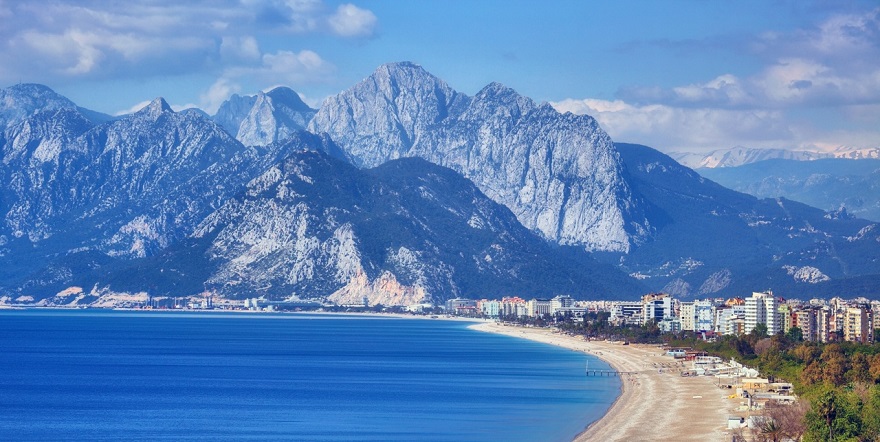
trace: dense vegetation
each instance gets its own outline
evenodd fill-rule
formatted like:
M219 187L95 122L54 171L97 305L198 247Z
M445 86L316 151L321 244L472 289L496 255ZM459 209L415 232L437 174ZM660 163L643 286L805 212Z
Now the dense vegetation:
M674 347L688 347L727 359L733 359L752 367L758 368L764 376L791 382L800 399L798 405L772 407L765 413L769 418L758 432L758 440L849 441L880 441L880 344L867 345L849 342L820 343L804 341L800 329L792 328L785 333L767 337L765 328L761 323L752 333L742 336L723 336L713 341L704 341L692 332L669 333L661 334L655 323L639 326L613 326L607 322L608 313L592 313L583 322L564 317L525 319L533 325L549 325L554 322L562 331L598 339L626 340L635 343L664 343Z

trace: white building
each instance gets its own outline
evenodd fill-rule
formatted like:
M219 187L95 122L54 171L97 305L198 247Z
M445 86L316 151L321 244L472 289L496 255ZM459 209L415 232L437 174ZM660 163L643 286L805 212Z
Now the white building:
M653 294L645 295L642 300L642 323L644 324L650 321L658 323L665 319L674 317L673 308L673 300L669 295L660 293L662 294Z
M751 333L758 324L765 324L769 336L775 335L780 329L778 322L778 306L776 298L773 295L771 290L765 293L759 292L753 292L752 296L745 299L745 328L744 332L747 334Z
M695 322L695 331L710 331L714 330L715 320L715 311L719 303L708 299L707 300L695 301L694 304L694 308L696 317Z
M696 317L695 302L681 302L680 307L679 314L681 326L681 330L686 331L696 331Z
M501 303L497 300L489 300L483 299L477 303L480 311L483 316L491 318L496 318L499 316L501 309Z
M619 301L612 304L609 320L610 323L617 325L627 324L636 325L642 324L642 313L643 307L641 302L637 301Z
M724 335L733 335L738 334L736 325L738 320L744 320L745 316L745 306L741 305L735 305L724 308L716 309L715 331Z
M540 317L552 314L551 305L551 299L531 299L527 305L528 313L527 313L529 317Z
M555 297L550 300L551 306L551 314L563 313L571 309L574 305L574 300L571 296L567 295L560 295Z

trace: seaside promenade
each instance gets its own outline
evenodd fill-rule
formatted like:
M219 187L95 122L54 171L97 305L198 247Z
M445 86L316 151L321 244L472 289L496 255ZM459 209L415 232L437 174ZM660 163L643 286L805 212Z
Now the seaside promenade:
M730 391L720 389L714 385L712 377L682 377L670 357L663 355L663 351L657 346L631 344L627 345L602 341L585 341L580 337L570 336L553 332L547 329L507 326L496 323L473 324L472 329L512 336L563 347L591 354L607 362L621 375L623 393L601 419L591 425L574 440L580 441L730 441L732 434L726 427L726 418L733 413L739 402L726 398Z

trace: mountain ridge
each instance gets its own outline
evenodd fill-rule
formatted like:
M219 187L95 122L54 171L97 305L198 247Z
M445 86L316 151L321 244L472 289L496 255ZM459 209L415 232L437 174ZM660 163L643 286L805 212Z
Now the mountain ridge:
M363 167L375 166L391 159L413 155L450 168L471 179L491 198L509 207L524 225L563 245L577 245L593 250L624 252L650 235L651 223L641 214L623 178L619 159L610 139L592 117L560 114L547 104L539 105L498 83L490 83L472 98L457 92L419 66L411 63L391 63L379 67L373 74L346 91L326 100L309 125L310 131L327 133ZM536 200L537 195L546 195L546 200Z
M880 227L840 211L823 211L783 198L759 199L722 187L647 146L615 144L591 117L561 114L499 83L491 83L469 98L413 63L386 64L361 82L327 101L307 126L315 133L291 129L279 113L271 92L230 99L226 118L195 111L174 112L161 97L133 114L97 123L71 102L54 97L44 110L22 101L21 110L7 105L0 155L0 298L35 296L57 304L73 295L70 286L85 287L79 302L110 290L187 294L210 290L231 296L322 297L342 303L360 302L364 295L376 302L440 301L452 296L573 293L579 297L638 295L647 290L666 291L680 297L735 295L750 285L819 296L847 286L861 294L880 286ZM221 126L239 117L268 136L247 146ZM280 100L296 93L282 89Z

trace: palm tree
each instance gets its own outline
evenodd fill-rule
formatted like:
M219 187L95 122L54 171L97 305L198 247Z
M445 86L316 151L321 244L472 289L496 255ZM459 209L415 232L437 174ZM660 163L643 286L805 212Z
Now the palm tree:
M763 439L774 442L778 442L783 432L781 427L776 421L771 418L765 418L762 423L760 429Z

